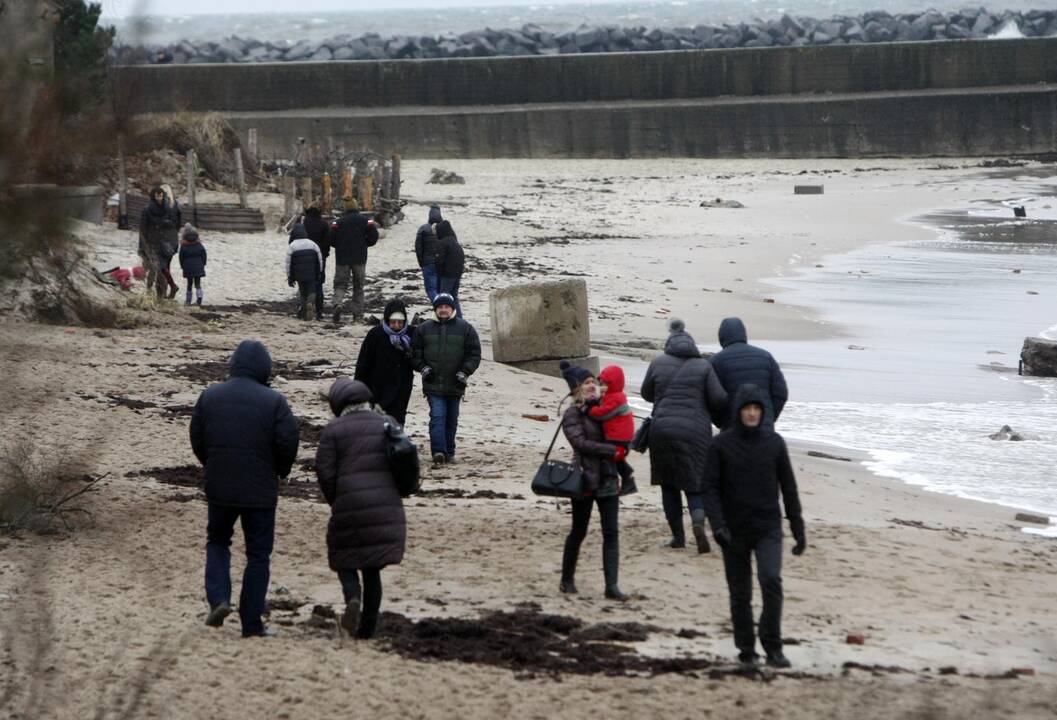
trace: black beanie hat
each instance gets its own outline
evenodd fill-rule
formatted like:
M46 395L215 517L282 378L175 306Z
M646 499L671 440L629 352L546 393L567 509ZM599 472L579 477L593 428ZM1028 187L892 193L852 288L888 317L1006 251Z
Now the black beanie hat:
M594 374L589 369L571 365L567 360L562 360L559 365L562 375L566 381L570 391L574 391L589 378L595 378Z
M453 296L448 293L442 293L437 294L434 298L432 304L434 309L435 309L442 304L448 305L454 309L455 303Z

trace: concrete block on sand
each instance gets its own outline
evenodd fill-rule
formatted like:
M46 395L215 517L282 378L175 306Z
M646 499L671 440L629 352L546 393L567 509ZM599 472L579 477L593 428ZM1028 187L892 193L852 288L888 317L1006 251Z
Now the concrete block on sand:
M560 366L561 360L550 359L546 360L535 360L512 362L505 363L513 367L527 371L554 377L562 377ZM600 360L596 354L584 357L566 358L571 365L588 369L596 376L600 373Z
M1024 342L1021 354L1021 368L1024 375L1044 377L1057 377L1057 341L1034 337L1027 337Z
M578 279L518 285L495 291L490 295L491 329L494 360L503 363L533 360L555 360L585 357L590 353L590 339L586 281Z

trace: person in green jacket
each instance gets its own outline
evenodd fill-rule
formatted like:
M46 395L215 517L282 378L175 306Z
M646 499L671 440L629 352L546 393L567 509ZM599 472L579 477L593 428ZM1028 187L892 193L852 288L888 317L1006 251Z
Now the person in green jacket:
M456 436L461 401L467 387L469 378L479 367L481 359L481 347L477 332L469 322L455 315L455 300L450 294L440 293L435 296L433 303L436 320L427 320L415 332L412 349L412 363L415 370L421 374L423 390L430 407L429 431L433 463L440 464L454 461Z

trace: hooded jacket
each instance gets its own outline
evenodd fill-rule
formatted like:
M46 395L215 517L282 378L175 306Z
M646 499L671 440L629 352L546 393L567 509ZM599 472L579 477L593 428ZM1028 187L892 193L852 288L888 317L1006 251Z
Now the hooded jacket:
M633 414L624 391L625 379L622 369L614 364L603 369L597 379L606 386L606 392L599 402L589 407L587 411L589 416L602 423L605 439L620 442L630 442L634 436L635 431Z
M302 219L302 224L306 232L308 239L312 240L316 244L320 251L325 262L330 252L330 224L322 217L322 211L317 208L308 208Z
M748 404L764 404L766 393L752 385L743 385L739 389L731 406L734 423L715 438L709 451L707 476L704 495L706 510L714 531L725 527L736 537L757 538L781 527L781 511L778 500L780 490L785 510L795 535L803 532L803 523L796 482L786 446L782 437L762 423L754 428L745 427L740 418L740 410Z
M403 426L414 383L414 373L411 350L395 346L381 324L369 330L361 345L355 369L355 379L364 383L370 390L377 404ZM401 300L392 300L384 307L383 324L387 325L392 314L399 311L407 317L407 308ZM408 336L413 343L416 330L407 322Z
M420 226L416 234L415 245L415 252L420 268L436 263L437 247L437 238L435 225L442 221L441 210L439 206L434 204L430 207L427 223Z
M154 198L156 193L165 193L159 186L151 189L149 199L141 214L139 224L139 249L141 254L149 251L159 255L170 257L177 252L179 228L181 227L181 214L178 206L163 198L162 204L157 203Z
M731 317L721 321L718 333L718 339L723 349L709 359L727 393L733 395L742 384L752 384L764 391L764 423L772 428L781 413L788 398L788 387L779 365L768 351L747 343L747 333L744 324L739 318ZM727 427L734 421L732 416L720 418L722 427Z
M297 422L283 396L266 386L271 370L271 358L265 346L258 341L244 340L237 347L229 362L230 376L227 381L211 386L200 395L194 409L190 425L190 437L193 451L205 468L205 491L209 502L222 506L257 508L275 507L277 500L277 477L287 477L296 457L299 439Z
M594 497L605 497L619 494L619 485L613 460L615 451L613 446L604 442L604 436L601 424L587 415L585 408L574 404L566 409L562 417L562 430L573 451L572 466L581 468L584 478L584 491Z
M388 441L383 425L394 420L367 408L342 414L346 408L368 402L371 398L371 392L363 383L346 378L336 380L329 392L330 406L336 417L322 431L315 459L317 479L322 492L332 511L327 533L329 566L334 570L379 569L402 561L406 541L406 521L403 505L390 468L386 452Z
M205 269L207 262L207 253L196 232L186 234L180 242L179 261L182 271L183 277L189 279L206 277Z
M728 397L709 362L702 357L692 337L681 330L670 335L666 343L664 354L650 363L641 387L641 396L653 404L652 422L649 433L649 446L651 469L651 484L672 486L686 492L700 492L703 484L708 450L712 435L712 423L726 413Z
M320 278L323 270L323 256L319 248L308 236L303 224L296 224L291 231L286 257L286 272L288 281L292 281L313 284Z
M335 254L336 264L342 266L362 265L367 263L368 248L373 246L378 242L379 236L378 229L374 221L366 217L355 209L346 213L331 225L331 245Z
M457 382L456 374L462 372L469 376L479 368L481 360L481 347L477 331L465 320L454 316L445 321L427 320L417 329L413 342L413 368L420 373L427 365L433 370L431 377L423 382L424 394L452 397L462 397L466 387Z
M437 268L439 277L447 279L460 279L464 272L465 256L463 249L456 235L449 222L443 221L437 224Z

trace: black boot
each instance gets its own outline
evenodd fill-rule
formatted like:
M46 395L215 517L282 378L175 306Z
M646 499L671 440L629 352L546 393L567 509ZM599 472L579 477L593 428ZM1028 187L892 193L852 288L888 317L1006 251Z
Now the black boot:
M674 549L680 549L685 548L686 544L685 532L681 515L677 520L668 520L668 522L672 536L670 540L662 544L662 547Z
M623 601L629 599L627 595L621 591L618 585L619 563L619 546L615 541L610 545L604 545L603 550L603 566L605 582L605 597L612 600Z
M579 547L572 547L567 538L563 552L561 577L559 588L562 593L569 594L574 594L578 593L574 580L578 559Z
M767 652L766 657L766 663L768 667L783 669L791 667L791 663L781 650Z
M705 523L705 514L703 510L697 510L692 513L692 529L696 542L698 553L701 554L709 553L711 548L707 537Z

